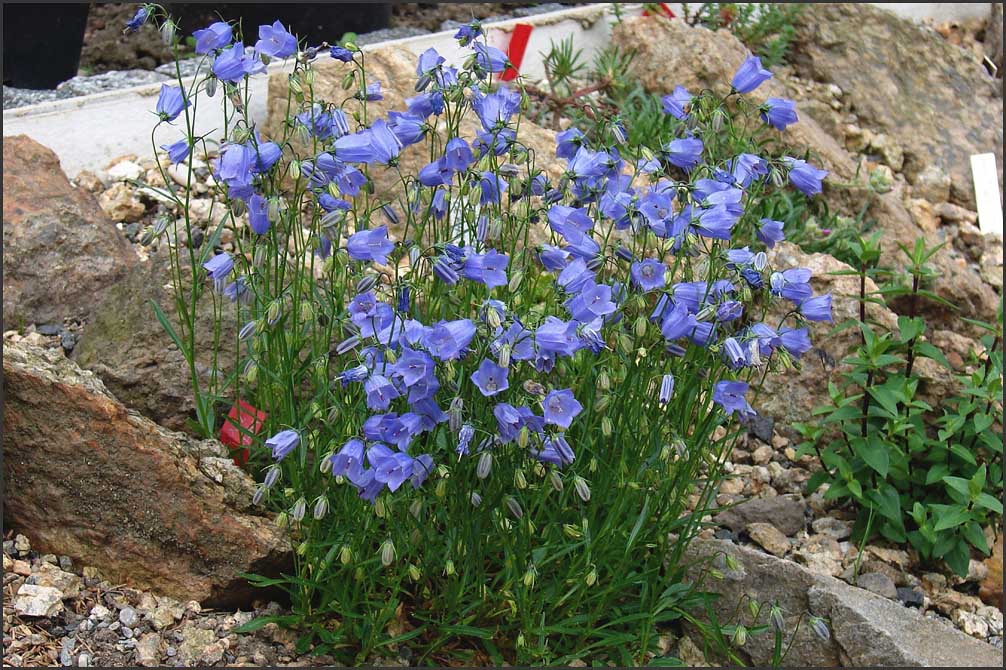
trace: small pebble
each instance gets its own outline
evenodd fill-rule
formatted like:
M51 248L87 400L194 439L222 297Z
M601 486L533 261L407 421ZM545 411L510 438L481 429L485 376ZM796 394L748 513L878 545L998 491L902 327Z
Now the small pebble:
M91 667L91 656L87 653L81 653L77 659L77 663L78 667Z
M133 627L138 623L140 618L135 609L131 607L124 607L119 613L119 622L126 627Z

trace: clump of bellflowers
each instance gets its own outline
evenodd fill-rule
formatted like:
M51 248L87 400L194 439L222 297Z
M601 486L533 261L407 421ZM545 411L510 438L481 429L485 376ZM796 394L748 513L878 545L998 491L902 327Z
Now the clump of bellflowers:
M696 603L677 563L715 491L724 456L753 413L750 380L793 365L810 346L806 322L831 318L829 298L812 294L807 269L770 267L765 251L784 237L778 222L754 215L760 190L774 181L812 192L823 175L802 159L742 153L721 158L707 146L715 119L734 110L724 101L677 92L668 112L689 118L658 152L597 140L572 127L557 134L553 157L522 144L520 128L526 101L520 84L496 81L509 64L473 21L457 32L468 57L452 64L431 48L417 57L414 91L402 110L382 108L385 83L374 80L354 43L302 45L279 23L262 26L247 47L235 25L219 22L195 31L196 50L208 65L157 108L159 128L181 136L164 145L169 160L185 165L208 145L194 130L194 108L219 105L222 136L209 161L227 215L199 249L169 245L181 347L192 362L196 305L204 299L240 325L233 342L217 338L219 358L232 356L234 375L215 374L208 390L192 365L201 428L214 435L219 404L245 402L264 414L262 431L241 430L250 443L249 467L260 483L253 502L281 513L296 549L296 573L279 582L290 593L294 615L280 621L297 627L323 651L363 663L375 649L406 641L422 662L477 648L497 662L562 663L583 657L629 664L653 658L659 629ZM249 115L248 80L286 58L287 117L266 131ZM776 102L771 109L750 108L759 123L773 128L789 122L791 105ZM171 191L180 212L179 237L189 232L189 191ZM731 95L757 87L761 69L745 65ZM320 96L319 69L342 86L336 100ZM774 300L788 305L784 323L763 321ZM403 169L405 153L424 158L418 170ZM233 229L234 250L220 248L220 233Z

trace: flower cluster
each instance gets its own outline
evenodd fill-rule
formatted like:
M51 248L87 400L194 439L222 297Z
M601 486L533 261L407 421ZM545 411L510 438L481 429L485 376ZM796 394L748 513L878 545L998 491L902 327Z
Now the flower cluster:
M523 92L492 79L510 66L505 54L487 44L477 21L459 28L456 39L471 55L456 67L432 48L418 56L414 92L401 109L373 114L385 91L364 69L365 55L352 43L302 48L279 22L260 27L255 48L247 50L229 23L219 22L193 33L196 52L213 61L209 73L189 87L165 87L156 107L159 123L174 124L199 93L226 92L224 136L211 169L232 222L246 214L234 252L208 251L192 269L219 309L235 309L240 323L234 381L221 393L264 410L268 431L250 462L265 468L255 502L277 502L299 525L306 571L329 570L336 552L347 567L359 546L377 546L384 568L409 555L408 579L422 581L425 545L448 536L443 576L453 576L453 555L471 551L476 563L505 576L503 594L548 578L544 566L524 565L517 582L510 573L530 558L542 518L542 537L580 542L601 522L629 561L632 541L665 548L693 481L715 481L719 450L728 448L712 431L733 416L744 422L756 413L746 397L753 377L792 364L811 348L807 322L831 320L830 295L814 296L808 268L772 268L767 251L785 239L783 223L760 213L759 198L766 189L792 187L809 196L820 192L825 172L796 157L762 155L755 149L720 156L709 134L729 105L708 90L696 95L679 86L661 101L675 132L654 147L631 145L624 127L614 122L611 142L590 129L570 127L555 135L554 157L538 155L521 141ZM296 57L286 122L269 137L245 116L248 78L262 72L268 59ZM313 62L330 56L348 94L338 106L315 95ZM793 102L772 97L755 109L767 131L781 130L797 120ZM738 69L728 97L748 94L771 76L753 56ZM415 520L427 504L446 511L424 531L394 514L395 500L405 500ZM185 164L200 140L190 129L186 137L163 148L173 162ZM500 535L520 537L527 557L511 547L499 558ZM387 537L377 538L363 518L387 521ZM425 158L413 175L403 168L407 151ZM652 523L640 524L652 498L660 501ZM771 306L784 305L784 320L768 322ZM459 517L478 509L484 514L468 525ZM588 587L598 581L598 567L590 563ZM457 524L465 526L465 541L453 535ZM605 489L592 495L588 476ZM382 174L397 184L388 193ZM213 429L211 412L199 417Z

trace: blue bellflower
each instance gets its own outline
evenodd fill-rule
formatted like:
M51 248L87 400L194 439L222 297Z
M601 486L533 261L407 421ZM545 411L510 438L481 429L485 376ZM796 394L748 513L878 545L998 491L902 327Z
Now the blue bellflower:
M756 89L765 81L771 78L773 74L762 66L759 56L749 56L741 65L736 72L732 80L731 85L734 91L744 94L748 93Z
M212 24L206 28L194 31L192 36L196 39L195 49L195 53L200 54L205 54L218 49L226 47L230 43L233 33L233 27L228 23L220 21Z
M778 130L782 131L788 126L796 123L798 119L795 102L788 99L769 97L762 107L761 117L767 123Z
M271 25L260 25L258 31L259 39L255 46L255 50L260 54L275 58L286 58L295 54L298 48L297 39L287 31L281 22L277 20Z
M184 109L189 106L189 103L180 87L162 84L156 106L156 112L160 119L167 122L175 120Z

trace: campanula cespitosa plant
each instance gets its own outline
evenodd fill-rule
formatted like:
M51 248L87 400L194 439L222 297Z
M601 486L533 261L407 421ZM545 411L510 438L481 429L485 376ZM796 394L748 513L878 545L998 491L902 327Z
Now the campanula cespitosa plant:
M780 224L757 214L757 201L769 187L816 192L825 173L799 158L711 150L713 133L740 133L745 124L722 124L724 115L746 113L761 129L781 128L797 119L792 103L729 105L771 75L755 60L744 64L722 95L671 87L664 107L678 134L655 151L629 144L627 129L616 124L605 138L566 128L545 153L523 143L524 83L496 81L510 63L473 21L456 34L467 57L452 63L431 48L418 56L415 85L400 109L380 107L393 81L377 81L367 69L367 53L352 43L304 45L280 22L258 27L257 42L232 24L219 21L192 34L203 66L156 110L185 135L165 150L192 180L194 157L207 157L225 215L201 246L179 243L191 235L190 190L166 178L177 211L169 242L177 328L160 308L157 314L191 364L199 429L208 436L219 432L221 408L243 401L266 414L264 431L252 437L248 466L260 485L253 502L279 514L295 547L296 569L284 578L251 580L287 590L293 613L276 621L300 631L303 644L353 663L408 646L418 664L484 658L496 663L567 663L580 657L623 664L646 662L656 653L659 630L702 601L683 582L682 554L716 491L725 455L754 412L749 384L792 367L810 347L806 322L830 318L830 298L812 294L809 269L771 267L765 250L785 238ZM212 301L214 314L240 324L237 338L216 337L215 361L232 356L234 374L204 374L194 363L195 310L200 301ZM266 131L250 114L249 81L285 59L285 118ZM216 108L219 146L195 132L195 107L203 115ZM343 86L336 96L322 97L321 72ZM774 300L788 306L783 322L764 321ZM225 228L234 232L230 254L219 243ZM149 20L164 20L164 11L151 4Z

